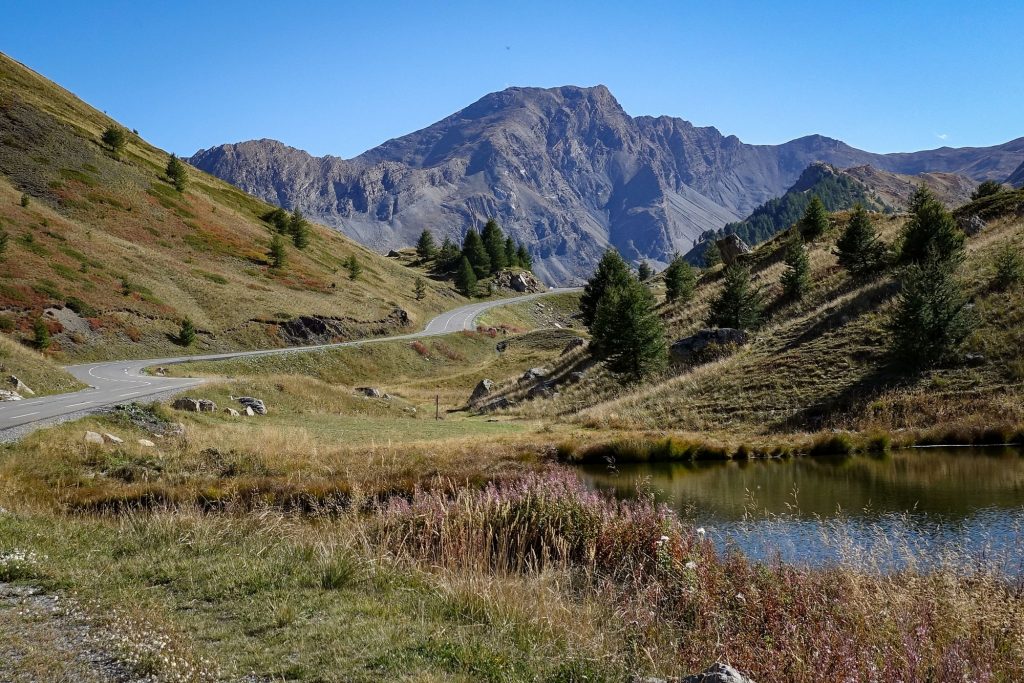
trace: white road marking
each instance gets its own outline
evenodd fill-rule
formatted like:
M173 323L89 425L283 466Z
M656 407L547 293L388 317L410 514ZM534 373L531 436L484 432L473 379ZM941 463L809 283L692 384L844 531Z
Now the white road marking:
M38 414L39 411L34 411L36 412L27 413L19 415L10 416L9 420L10 419L17 419L26 417Z
M72 404L70 404L66 406L65 407L69 408L86 405L93 403L93 401L87 401L78 403Z
M117 397L127 397L136 395L141 392L137 391L135 392L131 392L120 395Z

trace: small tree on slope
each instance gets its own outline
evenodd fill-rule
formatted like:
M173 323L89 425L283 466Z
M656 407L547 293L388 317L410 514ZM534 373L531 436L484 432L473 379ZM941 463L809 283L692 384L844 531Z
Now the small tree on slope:
M810 284L810 264L806 249L800 237L794 236L788 242L785 259L785 270L782 275L781 282L783 289L782 298L787 301L796 301L802 299Z
M580 309L583 322L589 328L594 324L598 304L605 291L611 287L626 284L631 277L628 266L616 250L610 248L603 256L597 267L594 274L585 286L580 302Z
M847 227L837 242L837 254L839 262L854 277L867 277L879 271L885 265L886 247L879 239L874 225L868 213L859 203L855 208Z
M606 288L598 303L594 322L591 327L593 352L596 356L607 360L609 368L614 372L625 374L637 380L663 368L666 361L665 329L655 310L655 302L652 293L631 275L625 283L618 283Z
M666 301L685 303L692 298L696 282L696 274L688 262L681 256L676 254L664 273L664 277L666 289Z
M708 324L717 327L748 329L756 328L760 323L763 307L762 293L751 284L749 270L739 265L735 264L725 269L723 288L718 297L712 302Z

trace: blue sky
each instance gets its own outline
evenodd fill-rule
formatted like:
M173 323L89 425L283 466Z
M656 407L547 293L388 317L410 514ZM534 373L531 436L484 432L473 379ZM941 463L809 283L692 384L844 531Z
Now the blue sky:
M776 143L811 133L822 133L874 152L905 151L935 147L992 145L1024 135L1024 38L1024 1L913 0L848 2L624 2L559 4L540 2L289 2L47 2L16 0L4 9L0 49L62 85L163 148L183 154L221 143L269 136L315 153L351 157L390 138L422 128L491 92L512 85L607 85L629 114L669 114L718 129L752 143Z

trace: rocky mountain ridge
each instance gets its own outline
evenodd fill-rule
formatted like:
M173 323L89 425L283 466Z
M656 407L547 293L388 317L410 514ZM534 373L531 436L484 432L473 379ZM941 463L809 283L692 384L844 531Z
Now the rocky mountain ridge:
M698 127L680 118L628 115L606 87L513 88L490 94L468 107L424 129L386 142L352 159L318 157L269 139L220 146L197 152L189 162L267 201L289 208L296 207L378 251L410 245L425 227L439 236L459 237L466 229L493 216L517 239L530 247L538 274L551 283L572 283L586 276L607 246L617 247L628 259L664 264L673 252L687 252L701 234L740 219L767 200L785 193L810 163L820 160L841 167L870 165L882 170L913 175L924 171L965 174L974 180L1005 179L1024 159L1024 138L991 148L949 148L902 154L872 154L817 134L776 145L749 145L712 127Z

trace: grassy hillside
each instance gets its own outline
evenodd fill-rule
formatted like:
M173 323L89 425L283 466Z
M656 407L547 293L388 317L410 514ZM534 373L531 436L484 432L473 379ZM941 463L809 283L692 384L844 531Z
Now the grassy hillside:
M729 438L832 429L864 430L945 430L955 440L957 432L1024 423L1024 364L1019 353L1024 346L1024 292L1020 286L1002 292L992 287L995 253L1008 244L1024 251L1024 219L1012 213L995 219L989 210L990 223L983 233L968 240L966 262L959 272L979 323L955 361L923 373L911 373L890 358L887 325L898 289L893 270L867 283L853 281L837 263L834 246L848 215L835 215L836 227L809 249L813 285L802 303L778 304L785 241L781 236L761 246L748 259L755 284L761 288L769 305L766 323L754 333L752 342L731 356L690 369L675 367L661 377L636 385L624 385L597 366L587 372L585 381L563 387L557 399L526 404L519 411L525 415L560 414L587 426L605 429L677 430L716 434ZM721 268L702 274L693 300L684 306L661 306L670 342L705 328L710 302L721 288ZM891 244L897 240L905 218L875 216L882 237ZM1013 192L996 201L1015 206Z
M5 336L0 334L0 388L13 390L14 386L7 386L8 377L13 375L34 391L36 396L56 393L61 393L85 388L86 387L44 355L33 351Z
M190 185L180 194L164 175L169 156L130 131L124 149L117 155L100 141L104 129L116 123L69 93L7 57L0 54L0 229L10 235L0 270L0 314L18 337L26 336L34 320L43 315L54 337L53 350L78 359L143 356L182 352L173 340L182 318L191 317L199 331L195 352L286 344L279 325L302 314L337 318L338 336L347 338L415 328L435 313L462 300L449 286L428 280L425 299L416 301L413 284L419 272L374 254L327 228L312 225L310 245L302 251L288 243L285 268L271 269L268 254L273 229L262 218L271 207L210 176L189 167ZM350 279L344 263L354 254L364 269L357 280ZM408 323L396 308L408 313Z

